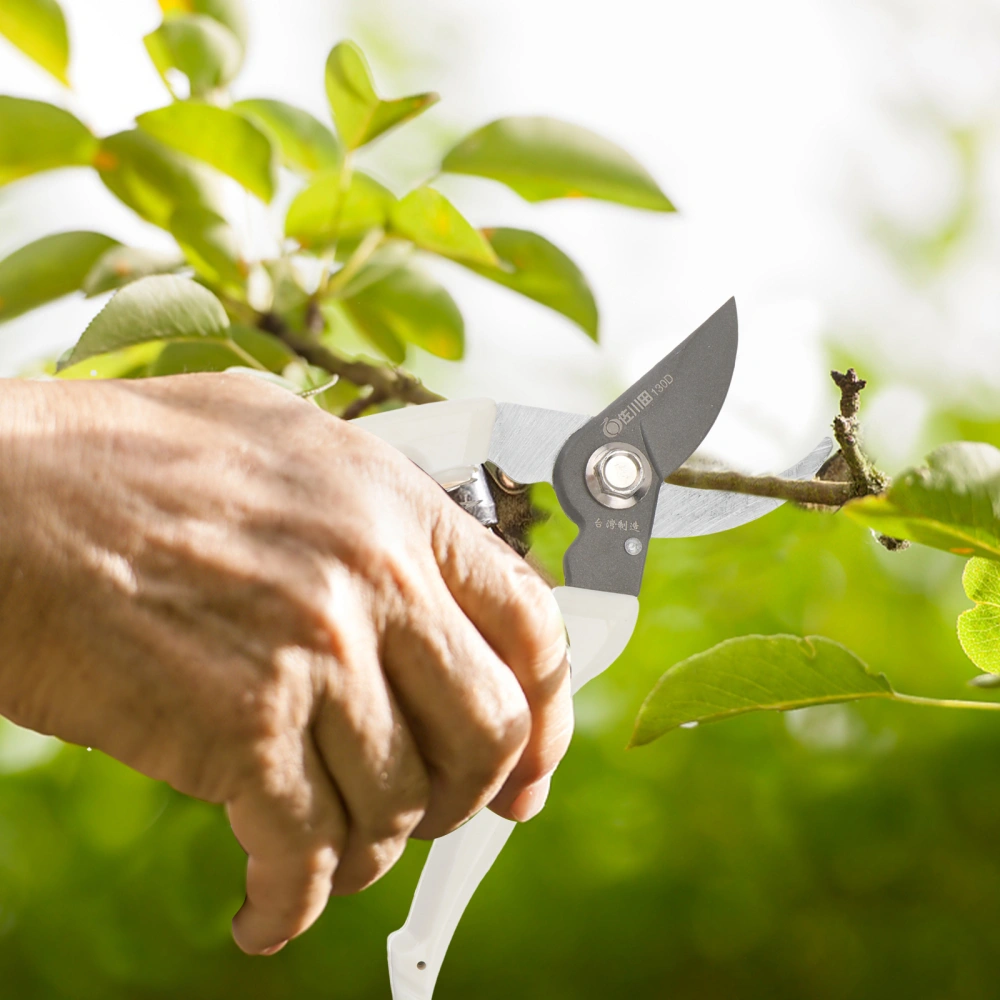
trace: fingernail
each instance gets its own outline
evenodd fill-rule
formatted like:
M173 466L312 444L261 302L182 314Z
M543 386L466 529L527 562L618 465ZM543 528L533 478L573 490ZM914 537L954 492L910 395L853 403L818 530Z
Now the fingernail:
M286 940L260 952L260 956L270 957L282 950L289 942Z
M531 785L519 794L512 804L510 810L512 816L519 822L526 822L533 818L540 813L546 802L549 793L551 782L551 774Z

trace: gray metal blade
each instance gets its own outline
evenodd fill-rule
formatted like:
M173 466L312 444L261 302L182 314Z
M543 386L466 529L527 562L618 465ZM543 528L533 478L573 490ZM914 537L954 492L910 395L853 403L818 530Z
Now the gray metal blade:
M569 436L589 421L590 416L502 402L497 404L497 413L487 457L512 479L520 483L552 482L555 460Z
M715 422L727 395L735 364L738 342L738 326L735 299L731 298L695 331L600 414L598 420L605 421L605 435L611 438L614 420L620 422L626 438L629 422L638 422L646 451L661 478L666 478L695 451Z
M652 535L661 538L677 538L704 535L728 530L757 519L781 506L785 501L719 491L694 489L663 483L660 487ZM806 457L780 474L782 478L801 480L811 479L830 455L833 448L832 439L824 438Z
M568 586L638 595L659 492L657 487L626 498L624 507L613 496L609 503L588 485L588 464L613 451L632 448L652 467L646 480L655 487L689 457L712 427L726 397L734 368L738 337L735 300L729 301L607 408L571 435L556 459L552 482L563 510L579 526L579 533L564 557L565 578Z

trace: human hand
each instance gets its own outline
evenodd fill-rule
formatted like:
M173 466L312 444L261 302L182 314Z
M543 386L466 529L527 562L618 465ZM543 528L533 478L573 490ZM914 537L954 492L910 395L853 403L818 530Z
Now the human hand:
M409 836L441 837L486 804L506 817L525 821L542 807L550 774L568 746L573 721L563 627L553 595L526 563L453 503L433 481L385 443L299 399L241 374L110 382L4 382L0 397L0 713L27 727L97 748L187 794L226 805L233 831L248 854L247 900L233 922L235 941L250 953L272 953L315 921L330 895L356 892L382 875L398 858Z

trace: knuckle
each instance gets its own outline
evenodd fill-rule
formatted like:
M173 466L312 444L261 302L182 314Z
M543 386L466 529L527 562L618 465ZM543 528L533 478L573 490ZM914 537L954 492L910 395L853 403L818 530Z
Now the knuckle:
M314 700L313 657L300 647L268 652L252 660L241 673L235 692L234 721L243 742L249 745L258 762L264 769L284 759L289 749L286 745L290 738L300 735L308 726Z
M260 770L270 770L272 766L279 764L283 755L282 738L291 728L287 703L288 694L279 683L262 682L244 691L241 700L241 717L239 723L244 741L249 744L252 755Z
M363 826L363 831L373 843L379 843L393 841L400 839L406 839L423 817L426 808L406 808L397 810L392 810L371 819Z
M342 837L333 839L325 839L304 854L300 870L303 885L312 886L317 882L331 877L336 868L343 849Z
M349 847L349 852L344 859L333 878L333 894L338 895L346 895L360 892L385 875L401 856L407 844L407 835L375 841L358 841Z
M530 700L548 697L555 693L565 681L568 674L567 643L562 617L552 592L538 577L531 573L512 594L509 604L508 627L512 642L512 655L519 661L511 664L517 673L523 689Z
M365 816L353 816L354 826L365 840L377 843L406 839L422 819L427 810L430 799L430 790L429 783L425 778L420 784L413 787L397 791L377 809Z
M525 782L529 784L539 780L551 773L565 755L570 745L573 730L572 716L567 716L566 724L555 727L553 731L546 734L545 739L539 742L538 746L533 748L531 753L524 756L519 764L518 772Z
M544 652L550 647L564 646L564 628L561 615L552 591L527 563L519 559L516 564L508 568L505 575L508 614L517 640L529 649Z
M472 720L466 741L452 770L454 780L466 787L472 787L479 791L493 786L507 774L527 743L531 728L531 719L527 704L523 698L518 698L513 705L507 706L487 716Z
M517 705L501 716L497 718L492 735L492 742L495 753L505 759L522 751L529 737L531 729L531 715L526 701L520 696Z
M283 873L283 887L280 893L271 892L267 899L268 908L273 917L281 922L290 932L289 936L295 936L307 927L311 921L310 911L314 908L312 902L317 894L317 886L329 885L335 876L341 854L340 846L331 844L318 844L312 848L302 852L295 860L294 867Z
M349 560L352 567L378 594L400 605L412 605L423 601L422 575L405 542L388 530L379 527L368 533L368 537L354 540L355 549Z

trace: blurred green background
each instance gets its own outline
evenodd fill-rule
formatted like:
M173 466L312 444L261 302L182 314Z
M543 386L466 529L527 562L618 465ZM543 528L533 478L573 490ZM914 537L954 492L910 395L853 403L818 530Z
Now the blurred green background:
M541 312L508 312L484 292L466 366L452 371L418 358L429 383L455 396L485 391L527 403L594 409L663 352L664 330L681 336L735 289L745 330L740 376L715 453L756 463L798 458L833 412L823 366L855 363L873 383L866 412L872 441L891 472L936 444L961 437L1000 444L997 386L997 125L999 27L986 0L862 2L864 24L829 20L840 5L816 0L674 4L521 3L503 16L468 3L345 3L335 25L329 4L253 2L271 49L252 49L253 88L307 104L321 102L321 55L347 30L369 47L381 77L402 91L437 85L457 110L430 130L427 144L503 111L556 113L610 133L639 154L685 210L676 224L573 206L535 210L491 191L493 218L519 210L580 260L596 286L607 324L601 352ZM669 664L726 638L751 632L821 634L842 641L907 693L963 697L973 669L954 638L963 560L919 548L893 556L843 519L787 509L724 536L652 544L635 637L619 662L579 698L577 734L544 813L517 833L469 907L440 978L437 996L446 998L885 998L1000 998L1000 776L1000 729L991 717L874 703L755 717L673 734L645 749L624 751L640 701ZM314 929L271 960L244 957L230 941L229 921L242 899L243 859L220 810L183 798L96 753L31 736L0 721L0 998L50 1000L386 998L385 936L402 923L427 846L416 842L384 881L356 898L335 899ZM131 26L128 47L92 11L125 15L140 4L66 0L81 46L111 39L80 73L93 109L122 98L98 125L115 128L132 113L120 57L139 73L142 25ZM27 180L0 204L0 250L56 229L103 224L108 202L75 180L56 190ZM58 304L40 325L12 324L0 352L8 369L73 342L87 317ZM50 85L24 68L0 48L0 90L53 97ZM553 574L568 534L558 516L540 531L537 553ZM287 10L298 39L317 50L304 57L278 30ZM456 187L480 223L492 221L477 194ZM719 52L740 62L713 76ZM147 68L141 98L158 85Z

